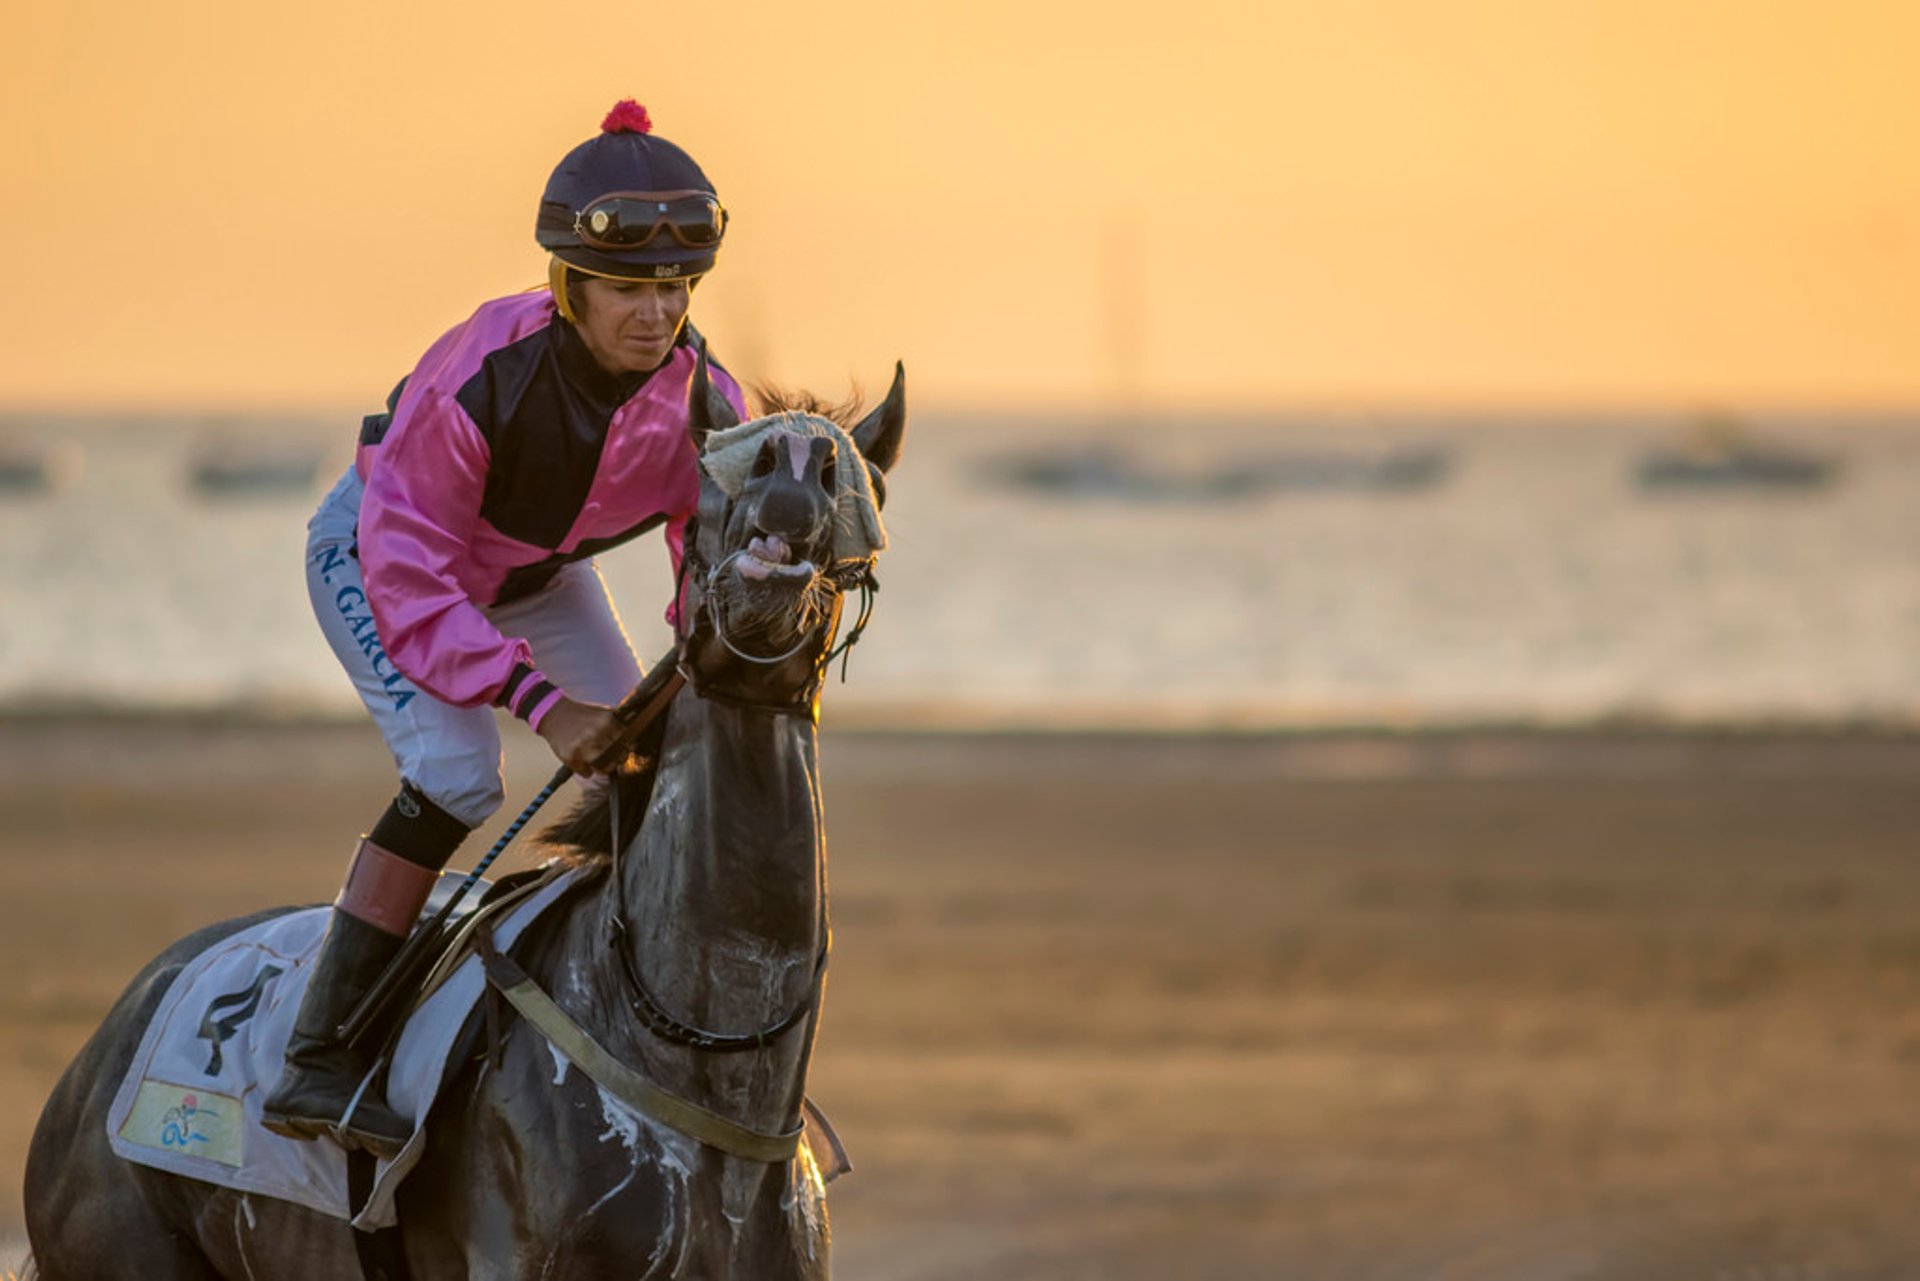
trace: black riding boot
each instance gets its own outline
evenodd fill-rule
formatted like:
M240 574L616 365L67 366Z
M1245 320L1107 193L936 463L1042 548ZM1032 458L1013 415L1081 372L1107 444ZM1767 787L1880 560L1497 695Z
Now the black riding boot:
M357 846L296 1019L281 1077L263 1103L262 1120L267 1129L291 1138L310 1139L329 1134L344 1147L364 1149L384 1158L395 1154L413 1134L414 1124L388 1106L378 1089L370 1088L353 1102L372 1063L337 1038L337 1029L400 950L436 878L470 828L403 779L401 789L373 829Z
M364 1149L384 1158L397 1153L414 1131L413 1123L390 1108L377 1088L369 1087L361 1096L350 1117L342 1118L371 1065L365 1056L337 1039L337 1029L400 948L405 940L336 908L297 1016L282 1075L262 1106L262 1121L267 1129L291 1138L310 1139L329 1134L344 1147Z

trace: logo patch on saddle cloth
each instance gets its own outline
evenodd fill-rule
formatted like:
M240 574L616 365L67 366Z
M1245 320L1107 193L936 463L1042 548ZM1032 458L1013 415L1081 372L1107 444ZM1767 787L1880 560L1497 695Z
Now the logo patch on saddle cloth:
M245 1119L240 1099L231 1095L152 1080L142 1080L131 1111L117 1133L123 1140L146 1147L204 1158L229 1167L243 1166Z
M198 1085L185 1085L149 1078L141 1081L130 1112L116 1134L126 1142L160 1151L190 1155L235 1168L244 1165L246 1119L240 1097ZM207 1081L219 1081L225 1067L224 1044L239 1034L258 1012L263 991L287 970L283 964L263 963L250 982L238 990L214 995L207 1001L198 1022L197 1037L210 1045L209 1057L200 1075Z

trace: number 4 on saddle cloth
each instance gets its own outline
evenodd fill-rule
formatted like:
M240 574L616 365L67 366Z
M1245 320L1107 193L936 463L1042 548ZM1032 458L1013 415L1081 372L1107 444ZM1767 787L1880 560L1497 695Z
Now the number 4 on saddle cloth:
M112 1149L125 1160L229 1188L290 1201L369 1230L394 1224L394 1192L425 1151L424 1123L391 1161L380 1161L364 1205L350 1202L347 1156L335 1143L286 1139L260 1126L260 1102L277 1079L304 989L329 923L330 909L324 906L281 914L241 930L209 948L181 971L154 1014L107 1116ZM384 1081L387 1099L402 1113L424 1120L486 984L479 956L449 957L443 977L411 1014L395 1045ZM491 922L495 947L508 948L543 913L588 876L577 868L558 864L508 879L487 896L469 895ZM447 874L440 889L447 892L463 878ZM440 907L438 891L426 912Z

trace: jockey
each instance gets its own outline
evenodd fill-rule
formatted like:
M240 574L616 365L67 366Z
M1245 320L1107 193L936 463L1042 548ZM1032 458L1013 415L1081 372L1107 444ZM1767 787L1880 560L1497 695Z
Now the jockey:
M397 1151L415 1127L370 1089L345 1117L369 1064L336 1036L336 1029L401 947L441 870L465 837L504 801L497 707L523 720L582 778L620 734L610 709L642 675L591 557L659 526L677 570L687 522L698 504L696 457L686 428L690 386L703 341L686 321L692 287L713 265L728 219L712 184L687 152L652 133L646 109L626 99L605 118L601 133L567 153L546 183L535 238L551 255L547 290L491 300L434 344L361 433L355 460L309 522L307 585L322 630L383 735L398 768L400 789L353 855L298 1015L283 1074L262 1106L267 1128L298 1139L324 1134L384 1156ZM739 386L715 366L714 385L745 415Z

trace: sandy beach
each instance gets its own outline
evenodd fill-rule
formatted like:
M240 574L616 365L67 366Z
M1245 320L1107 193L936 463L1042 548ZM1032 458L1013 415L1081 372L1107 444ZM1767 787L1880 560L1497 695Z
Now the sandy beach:
M838 1275L858 1281L972 1281L977 1278L1630 1279L1886 1279L1920 1276L1920 1123L1911 1104L1920 1069L1920 739L1501 735L1200 738L894 735L832 731L823 739L836 946L813 1084L858 1166L832 1189ZM262 906L330 896L352 841L391 792L382 749L367 726L17 720L0 723L0 960L11 980L0 994L0 1233L18 1239L23 1153L44 1094L121 985L162 944L202 923ZM529 796L550 767L530 753L512 758L513 797Z

